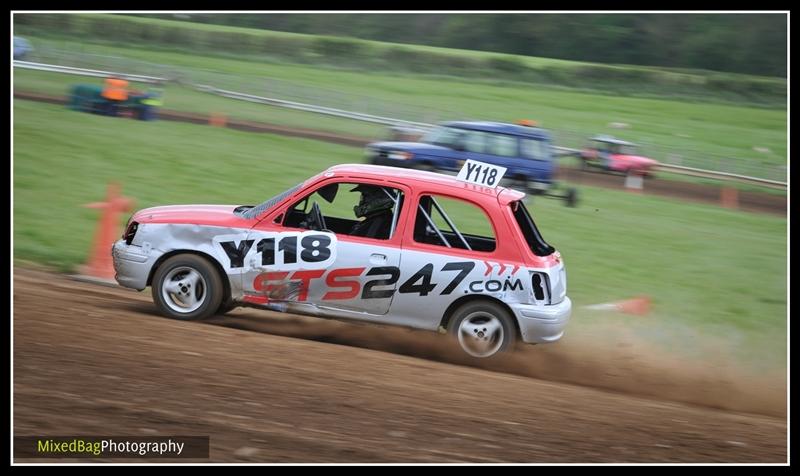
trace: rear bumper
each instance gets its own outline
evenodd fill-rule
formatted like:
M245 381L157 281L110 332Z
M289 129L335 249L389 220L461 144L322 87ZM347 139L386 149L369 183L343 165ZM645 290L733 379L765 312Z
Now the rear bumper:
M521 332L522 340L527 343L544 343L557 341L561 338L570 319L572 304L570 298L566 297L560 304L543 306L519 304L511 304L510 306L515 315Z

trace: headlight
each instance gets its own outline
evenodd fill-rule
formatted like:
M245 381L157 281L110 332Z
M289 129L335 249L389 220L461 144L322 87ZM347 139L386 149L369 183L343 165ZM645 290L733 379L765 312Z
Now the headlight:
M127 245L131 245L136 233L138 229L138 222L134 221L131 221L126 228L126 230L122 237L126 242Z

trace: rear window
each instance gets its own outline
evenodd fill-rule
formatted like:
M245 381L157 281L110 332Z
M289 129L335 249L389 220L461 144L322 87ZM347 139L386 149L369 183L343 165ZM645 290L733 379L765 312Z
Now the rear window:
M538 230L532 217L524 205L521 201L517 201L510 204L511 209L531 251L538 256L548 256L556 250L552 246L546 243Z

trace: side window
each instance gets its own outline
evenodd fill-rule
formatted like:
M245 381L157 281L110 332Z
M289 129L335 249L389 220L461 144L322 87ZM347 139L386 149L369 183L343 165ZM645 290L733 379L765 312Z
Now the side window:
M283 225L289 227L327 231L338 234L388 240L395 231L403 200L403 193L395 188L363 183L348 182L328 184L305 196L289 208Z
M486 138L487 134L481 132L475 131L471 131L466 134L464 140L465 150L470 152L479 153L484 153L486 149Z
M522 138L520 142L521 155L526 158L537 160L548 160L548 152L549 145L546 141L527 138Z
M437 131L438 133L432 142L434 145L438 145L446 147L454 147L464 142L463 141L464 131L459 129L447 127L449 128L443 128Z
M490 219L482 209L476 205L466 201L437 195L422 195L417 207L414 231L414 238L415 242L437 245L446 247L488 252L496 249L496 241L494 232Z
M487 153L489 154L510 157L517 157L518 155L517 137L501 134L491 134L489 137L489 141Z

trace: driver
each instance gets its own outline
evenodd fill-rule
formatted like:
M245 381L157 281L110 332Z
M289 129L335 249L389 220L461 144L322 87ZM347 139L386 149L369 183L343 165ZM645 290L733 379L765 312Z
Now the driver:
M393 208L394 202L390 196L381 187L372 185L360 184L350 191L361 191L361 196L358 205L354 206L354 212L356 217L365 219L356 223L351 230L350 235L381 239L388 239L391 229L391 225L393 218Z

